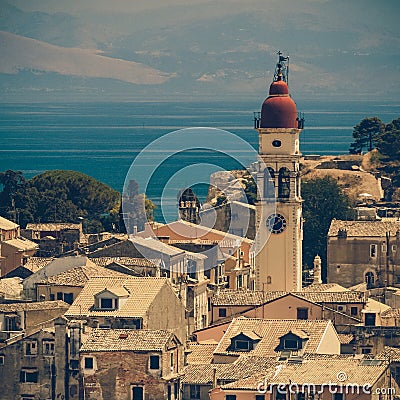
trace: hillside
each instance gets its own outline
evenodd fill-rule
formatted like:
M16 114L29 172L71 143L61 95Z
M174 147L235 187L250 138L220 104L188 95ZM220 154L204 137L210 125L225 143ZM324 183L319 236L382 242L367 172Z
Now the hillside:
M303 158L302 163L302 180L306 181L315 178L322 178L326 176L331 176L336 180L343 191L352 199L356 201L379 201L384 195L381 187L380 180L371 173L363 169L364 164L363 160L366 156L343 155L339 156L322 156L317 159Z
M0 60L0 73L11 74L16 74L24 70L31 70L37 75L42 75L46 72L54 72L63 75L68 75L92 78L106 78L115 79L134 84L160 84L165 82L174 75L168 74L140 63L105 56L98 50L75 48L66 48L50 44L37 40L5 32L0 32L0 46L2 50L2 56Z

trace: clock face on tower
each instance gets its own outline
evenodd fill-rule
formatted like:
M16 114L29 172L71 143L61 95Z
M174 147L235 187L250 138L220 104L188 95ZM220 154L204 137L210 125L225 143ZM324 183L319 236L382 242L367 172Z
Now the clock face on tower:
M286 227L287 224L285 218L280 214L272 214L270 215L269 215L266 221L266 225L268 230L272 233L274 234L278 234L284 231Z

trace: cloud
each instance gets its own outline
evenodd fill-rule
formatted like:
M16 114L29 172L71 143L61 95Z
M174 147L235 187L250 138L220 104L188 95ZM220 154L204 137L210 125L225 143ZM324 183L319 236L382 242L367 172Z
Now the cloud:
M19 70L28 69L51 72L56 72L65 75L69 75L102 78L111 78L135 84L161 84L170 79L173 75L161 71L140 63L107 57L103 55L97 50L93 50L74 48L64 48L59 46L51 45L47 43L5 32L0 32L0 47L2 50L2 56L0 59L0 72L4 73L13 74L17 73Z

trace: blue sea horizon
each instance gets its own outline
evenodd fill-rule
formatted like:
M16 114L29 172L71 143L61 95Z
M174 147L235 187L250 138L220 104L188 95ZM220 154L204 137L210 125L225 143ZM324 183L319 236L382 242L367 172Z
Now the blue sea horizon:
M253 112L260 109L261 103L256 101L208 102L159 102L38 103L0 103L0 172L9 169L21 171L27 179L45 171L58 169L79 171L91 176L121 192L127 172L135 158L149 143L170 132L189 127L209 127L223 129L237 135L256 149L258 145L257 133L253 128ZM305 128L301 136L300 149L303 154L336 155L347 154L352 138L353 127L366 117L378 116L385 124L399 117L399 105L394 102L371 101L342 102L302 101L297 103L298 110L305 114ZM184 159L186 163L217 163L227 170L239 167L228 156L226 160L218 153L200 152L183 154L159 170L159 176L154 178L155 186L160 185L169 177L170 171L179 168ZM160 204L160 194L150 188L146 193L156 205ZM176 218L175 203L177 198L171 199L171 214L168 219ZM185 188L185 182L179 182L176 191ZM226 153L231 150L227 142ZM205 193L199 193L204 199Z

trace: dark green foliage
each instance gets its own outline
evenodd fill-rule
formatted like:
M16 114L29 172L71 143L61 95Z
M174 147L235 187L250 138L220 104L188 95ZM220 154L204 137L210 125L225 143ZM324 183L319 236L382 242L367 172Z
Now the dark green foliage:
M343 193L341 189L333 178L328 177L316 178L302 183L303 210L304 226L303 251L303 265L307 268L312 268L314 258L318 253L322 260L322 271L323 279L326 279L327 251L327 235L331 221L335 218L345 220L354 219L354 211L350 200L347 195Z
M257 199L257 186L253 178L250 174L250 178L246 181L245 189L244 189L247 200L249 204L253 205L256 203Z
M385 126L379 118L375 117L369 117L363 119L360 123L353 128L353 135L354 141L351 145L349 150L351 154L361 153L366 148L369 152L374 148L377 139L380 133L383 132Z
M8 212L13 213L15 209L14 198L16 192L21 189L25 187L26 183L25 179L20 171L16 172L11 170L7 170L6 172L0 172L0 189L2 190L0 193L0 215L4 215L5 217L9 217Z
M83 219L84 226L88 232L97 232L110 227L118 221L118 212L120 201L120 194L108 186L82 173L71 171L64 171L54 170L36 176L27 182L16 173L7 175L14 177L18 184L3 185L3 190L0 195L0 199L11 197L15 203L15 207L19 216L18 221L23 227L29 222L78 222ZM7 218L12 211L11 202L6 202L4 208L0 210L2 214ZM5 191L8 187L12 188L12 195L9 190Z
M382 155L387 156L390 160L395 161L400 161L400 118L399 118L386 125L383 132L379 134L376 140L378 150Z

